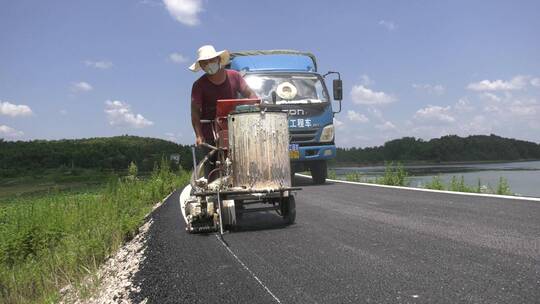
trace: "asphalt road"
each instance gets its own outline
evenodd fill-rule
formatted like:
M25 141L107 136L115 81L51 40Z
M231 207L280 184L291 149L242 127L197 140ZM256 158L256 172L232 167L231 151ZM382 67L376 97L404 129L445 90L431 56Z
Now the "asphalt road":
M177 193L154 212L145 259L135 280L142 290L132 298L137 302L147 298L148 303L540 303L540 202L464 196L332 183L316 186L296 177L304 189L296 194L297 217L295 226L284 226L281 219L273 213L246 214L240 231L226 234L224 238L228 248L213 234L192 235L185 233Z

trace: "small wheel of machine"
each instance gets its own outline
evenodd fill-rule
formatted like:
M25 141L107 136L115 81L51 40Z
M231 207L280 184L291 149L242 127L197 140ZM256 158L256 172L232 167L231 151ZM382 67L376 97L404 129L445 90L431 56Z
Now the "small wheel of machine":
M237 221L238 221L242 220L243 216L243 212L242 212L245 207L244 208L243 200L239 200L235 201L235 206L236 214L235 214Z
M281 204L281 214L287 225L291 225L295 222L296 214L296 208L294 196L290 195L288 197L284 198Z

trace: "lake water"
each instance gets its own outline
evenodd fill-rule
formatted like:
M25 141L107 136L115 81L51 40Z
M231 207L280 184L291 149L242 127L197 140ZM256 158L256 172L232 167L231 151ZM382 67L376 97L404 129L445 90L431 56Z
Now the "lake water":
M510 187L511 192L517 195L527 196L540 197L540 161L533 161L529 162L488 163L474 164L430 165L415 165L403 166L409 175L410 186L415 187L420 187L432 181L434 177L439 176L444 184L448 185L454 175L459 179L463 176L465 183L476 188L479 178L481 184L485 187L496 189L499 183L499 179L502 177L506 179ZM385 166L370 166L368 167L347 167L333 168L338 178L345 179L346 174L355 172L361 174L363 178L371 179L384 174Z

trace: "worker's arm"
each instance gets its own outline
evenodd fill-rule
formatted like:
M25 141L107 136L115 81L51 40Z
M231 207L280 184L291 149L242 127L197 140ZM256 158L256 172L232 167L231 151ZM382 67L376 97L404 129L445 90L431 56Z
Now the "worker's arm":
M258 97L255 93L248 85L245 80L240 74L241 73L236 73L235 76L236 77L239 84L239 91L244 98L258 98Z
M192 125L195 133L196 139L196 145L198 146L204 142L204 139L200 120L201 112L199 106L194 104L191 104L191 115Z
M250 87L246 85L244 89L241 93L245 98L258 98L258 97Z

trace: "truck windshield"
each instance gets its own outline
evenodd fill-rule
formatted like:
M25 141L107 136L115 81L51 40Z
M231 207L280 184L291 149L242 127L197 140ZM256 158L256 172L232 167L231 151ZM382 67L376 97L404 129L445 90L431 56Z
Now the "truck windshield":
M250 88L256 93L263 103L272 103L283 104L318 103L328 102L329 98L323 82L319 76L311 74L246 74L245 79Z

